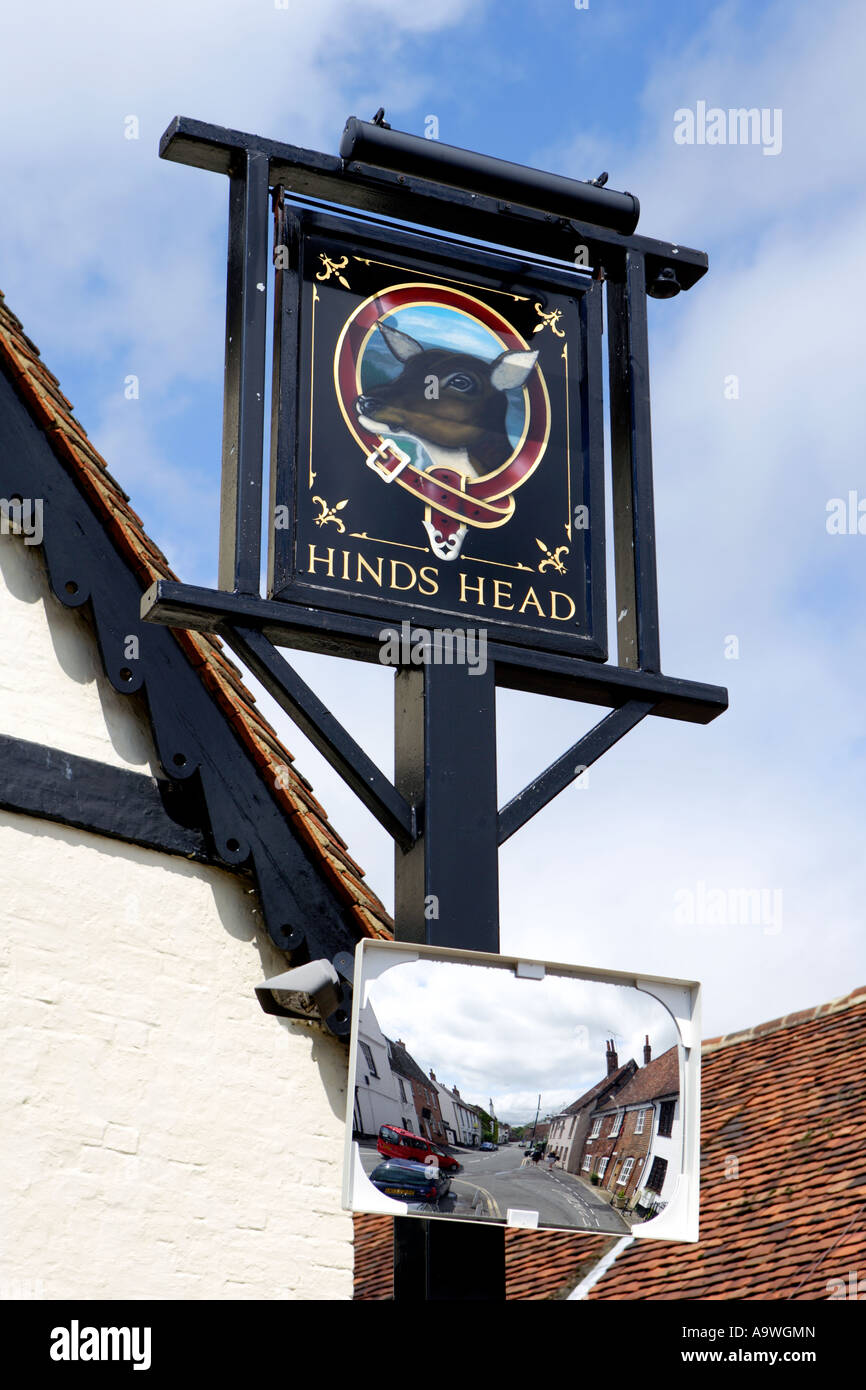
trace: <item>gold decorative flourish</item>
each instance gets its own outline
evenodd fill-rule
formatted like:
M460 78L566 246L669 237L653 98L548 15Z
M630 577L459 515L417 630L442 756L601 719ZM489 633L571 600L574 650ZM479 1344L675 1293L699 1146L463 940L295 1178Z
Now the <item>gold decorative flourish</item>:
M560 318L562 313L561 309L555 309L548 312L544 311L541 303L536 302L534 306L536 312L542 320L533 330L533 334L540 332L546 327L549 327L554 335L560 338L565 338L565 332L557 327Z
M539 573L543 572L546 568L551 567L555 569L557 573L564 575L567 571L559 556L569 553L569 547L564 545L557 547L553 553L541 539L536 538L536 543L547 558L538 563L538 569Z
M315 277L318 281L326 281L333 274L341 285L347 289L351 288L348 281L340 272L348 265L348 257L344 255L338 260L333 260L323 252L318 255L324 267Z
M321 497L316 495L311 499L320 506L322 512L314 518L316 525L320 527L329 522L334 522L337 526L340 534L344 533L346 529L345 525L337 515L348 503L348 498L338 502L333 508L329 507L326 501Z
M366 531L358 533L349 533L352 538L364 539L379 544L385 544L416 551L420 553L428 553L428 547L424 546L417 546L376 537L372 537Z
M465 552L462 559L476 563L493 565L497 567L525 571L531 573L532 567L519 562L517 564L488 560Z

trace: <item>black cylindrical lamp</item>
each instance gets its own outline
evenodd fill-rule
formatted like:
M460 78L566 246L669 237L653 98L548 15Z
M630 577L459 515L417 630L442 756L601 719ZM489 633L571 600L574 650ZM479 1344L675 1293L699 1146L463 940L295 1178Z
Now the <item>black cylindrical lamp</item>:
M345 161L361 162L407 175L438 181L459 189L529 206L549 213L630 235L637 226L640 211L638 199L628 192L619 192L502 160L351 117L347 120L338 151Z

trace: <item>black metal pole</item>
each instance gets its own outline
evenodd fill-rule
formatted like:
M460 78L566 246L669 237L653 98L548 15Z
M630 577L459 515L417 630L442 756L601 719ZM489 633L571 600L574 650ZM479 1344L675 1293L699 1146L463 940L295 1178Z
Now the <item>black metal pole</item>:
M222 478L219 561L219 588L226 591L257 595L260 589L265 358L267 314L268 238L269 226L268 157L262 153L245 151L230 174Z
M473 674L466 665L405 668L396 677L395 781L400 794L421 807L423 826L420 838L409 851L396 850L395 936L399 939L492 952L499 951L497 812L494 667L491 662L484 674ZM398 1301L499 1301L505 1299L505 1248L503 1228L404 1217L395 1219L394 1297Z
M619 667L660 672L659 627L652 464L645 259L639 252L626 252L624 278L608 280L609 364L611 441L618 654Z
M534 1148L538 1118L540 1111L541 1093L539 1095L536 1114L533 1126L531 1141L530 1141L533 1148Z

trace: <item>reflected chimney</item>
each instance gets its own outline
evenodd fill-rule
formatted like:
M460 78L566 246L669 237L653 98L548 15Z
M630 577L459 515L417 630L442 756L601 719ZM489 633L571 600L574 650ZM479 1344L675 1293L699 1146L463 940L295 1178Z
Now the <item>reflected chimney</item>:
M607 1074L610 1075L618 1069L618 1059L613 1040L611 1038L607 1043L606 1059L607 1063Z
M646 1035L644 1048L643 1051L644 1065L648 1066L651 1060L651 1049L648 1035Z
M430 1077L434 1082L436 1081L435 1072L431 1069L429 1075L430 1073Z

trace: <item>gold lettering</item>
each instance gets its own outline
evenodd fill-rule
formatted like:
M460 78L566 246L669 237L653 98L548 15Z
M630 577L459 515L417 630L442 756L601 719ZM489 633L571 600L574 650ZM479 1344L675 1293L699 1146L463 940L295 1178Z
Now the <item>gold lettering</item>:
M358 563L357 568L357 583L363 583L362 566L368 571L370 576L377 584L380 588L382 585L382 577L383 557L377 557L378 570L374 571L372 567L359 552L357 558Z
M513 610L514 603L500 603L500 597L512 599L511 588L511 582L498 579L494 579L494 607L500 609ZM508 592L500 593L501 590Z
M417 578L413 567L407 562L391 559L390 564L391 577L390 582L390 588L400 590L407 590L412 588L416 585ZM410 575L409 582L404 585L397 584L397 566L402 566L408 570Z
M433 567L425 566L419 570L419 591L423 594L427 595L436 594L439 588L438 583L438 570ZM422 587L423 582L432 586L427 589Z
M460 572L460 589L459 602L473 601L467 599L467 589L477 588L478 592L478 598L473 602L477 602L478 606L484 606L483 590L484 584L484 578L480 577L474 584L469 581L467 576L464 572Z
M334 550L330 546L327 551L327 562L324 558L316 556L316 548L313 544L309 544L309 550L310 554L308 572L315 575L315 567L317 563L327 564L327 571L328 577L333 577L333 566Z
M519 610L522 615L530 603L534 605L539 615L544 617L544 611L535 593L534 589L530 587L524 600Z
M349 567L350 554L347 550L343 550L343 564L342 579L347 581L350 579L348 565Z
M569 595L556 591L551 591L551 618L561 621L569 621L574 615L576 610L574 602ZM570 606L570 611L565 615L560 615L557 611L556 599L560 597L564 598Z

